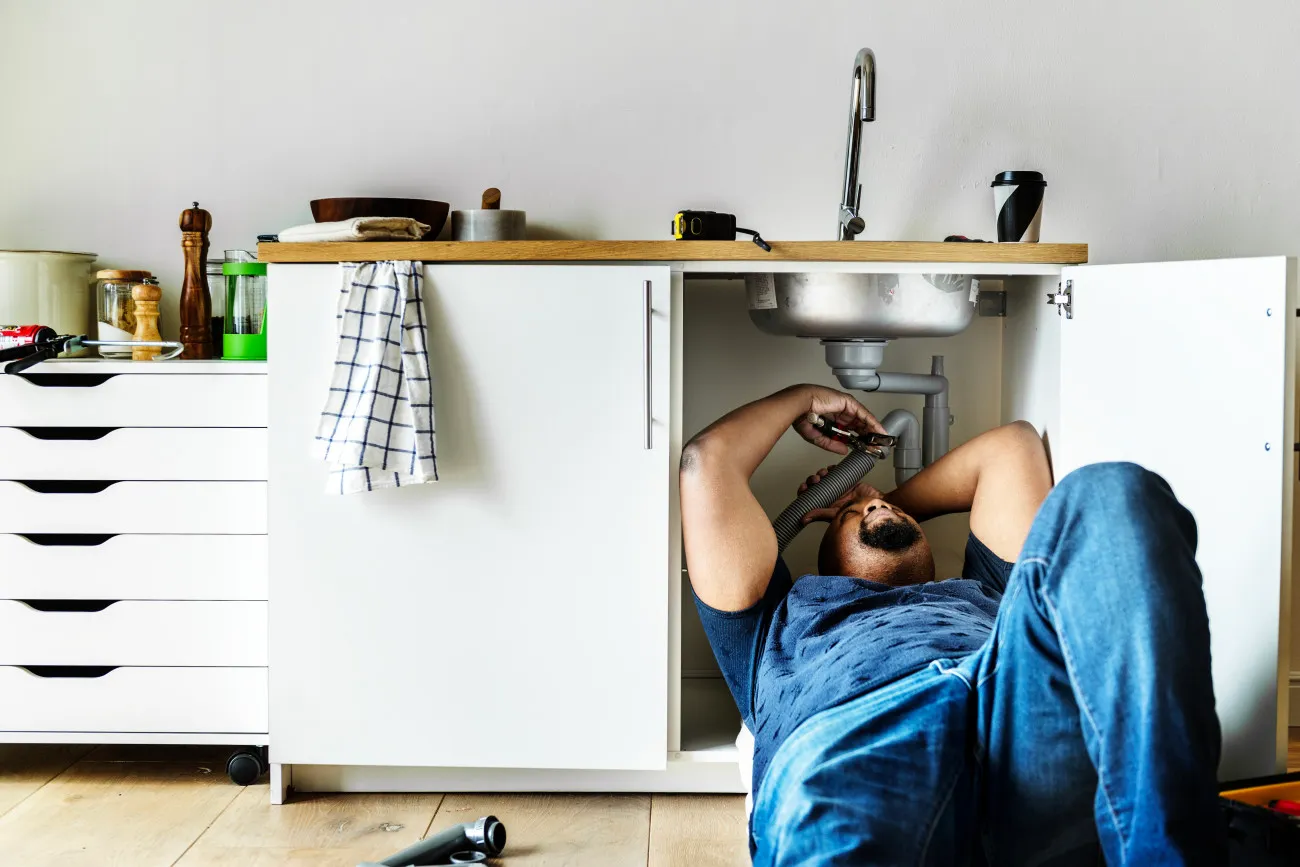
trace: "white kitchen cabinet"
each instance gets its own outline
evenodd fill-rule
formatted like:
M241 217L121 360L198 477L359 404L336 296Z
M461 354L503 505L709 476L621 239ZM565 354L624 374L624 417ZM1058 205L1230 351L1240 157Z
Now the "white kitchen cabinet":
M44 362L19 375L0 375L0 742L179 743L263 745L267 742L267 713L266 378L263 363L234 361L137 362L79 358Z
M1224 740L1223 779L1272 773L1283 767L1293 517L1296 261L1276 258L1150 265L1080 266L725 261L644 265L450 264L426 268L441 482L420 488L342 497L324 494L326 468L308 455L332 360L337 265L271 265L271 291L280 310L270 376L271 716L273 761L294 764L293 783L300 790L514 790L743 791L732 740L738 719L697 626L683 569L673 479L682 441L730 408L798 381L836 385L816 341L766 336L749 324L740 273L758 270L975 273L1005 283L1007 317L978 319L957 337L892 341L882 369L924 373L932 353L948 357L954 446L999 423L1026 417L1045 435L1057 476L1096 460L1135 460L1163 474L1197 518ZM789 502L799 481L826 456L787 435L754 478L755 493L771 515ZM640 291L646 279L653 287L653 448L644 449ZM941 573L959 568L967 522L952 516L929 526ZM897 405L919 411L919 397L863 395L878 416ZM816 534L808 532L788 552L795 571L809 565ZM1071 292L1070 318L1047 301L1062 280ZM893 469L881 465L878 483L889 485Z
M492 768L661 769L666 762L669 610L669 268L661 266L429 266L424 275L440 482L346 496L327 492L328 466L310 454L335 355L338 267L271 265L270 277L277 322L270 357L271 685L274 762Z

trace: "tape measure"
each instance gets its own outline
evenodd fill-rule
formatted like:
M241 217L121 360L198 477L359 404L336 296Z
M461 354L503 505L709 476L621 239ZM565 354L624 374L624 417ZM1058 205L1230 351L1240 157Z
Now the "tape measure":
M672 225L672 235L677 240L723 240L734 241L738 232L751 235L755 244L769 253L771 248L756 231L736 226L736 215L712 211L682 210L675 215Z

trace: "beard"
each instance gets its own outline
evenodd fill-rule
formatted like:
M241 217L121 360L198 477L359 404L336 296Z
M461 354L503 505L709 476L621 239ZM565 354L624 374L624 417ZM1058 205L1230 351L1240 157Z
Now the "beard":
M888 552L896 552L906 550L920 539L920 531L912 524L900 518L892 518L876 522L869 526L861 526L859 532L859 540L864 546Z

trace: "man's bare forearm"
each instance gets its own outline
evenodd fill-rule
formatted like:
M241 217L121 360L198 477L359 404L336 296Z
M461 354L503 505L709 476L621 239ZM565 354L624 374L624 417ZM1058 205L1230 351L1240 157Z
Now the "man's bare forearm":
M898 507L921 522L944 515L970 511L978 478L979 466L970 453L961 453L959 449L949 453L883 497L888 502Z
M1015 560L1036 511L1052 485L1051 471L1041 439L1033 426L1025 422L1015 422L987 432L958 447L885 496L886 500L921 521L953 513L971 512L971 530L1004 559Z
M1012 423L986 432L959 446L885 496L886 501L896 505L920 521L944 515L970 511L982 473L997 457L1016 445L1026 434L1024 423Z
M749 403L730 412L694 436L683 450L681 467L683 474L698 472L706 468L708 472L740 477L748 480L792 423L811 409L811 399L805 386L792 386L774 394Z

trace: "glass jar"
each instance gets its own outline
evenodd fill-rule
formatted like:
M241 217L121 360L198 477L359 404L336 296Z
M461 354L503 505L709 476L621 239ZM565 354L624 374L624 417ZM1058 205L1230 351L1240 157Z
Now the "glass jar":
M224 319L226 296L226 281L222 271L225 259L206 260L205 267L210 298L210 317L213 353L212 358L217 359L223 358Z
M101 340L133 340L136 324L131 289L133 285L140 283L151 276L150 272L141 270L101 270L96 273L97 338ZM107 358L131 358L132 347L107 346L99 348L100 355Z

